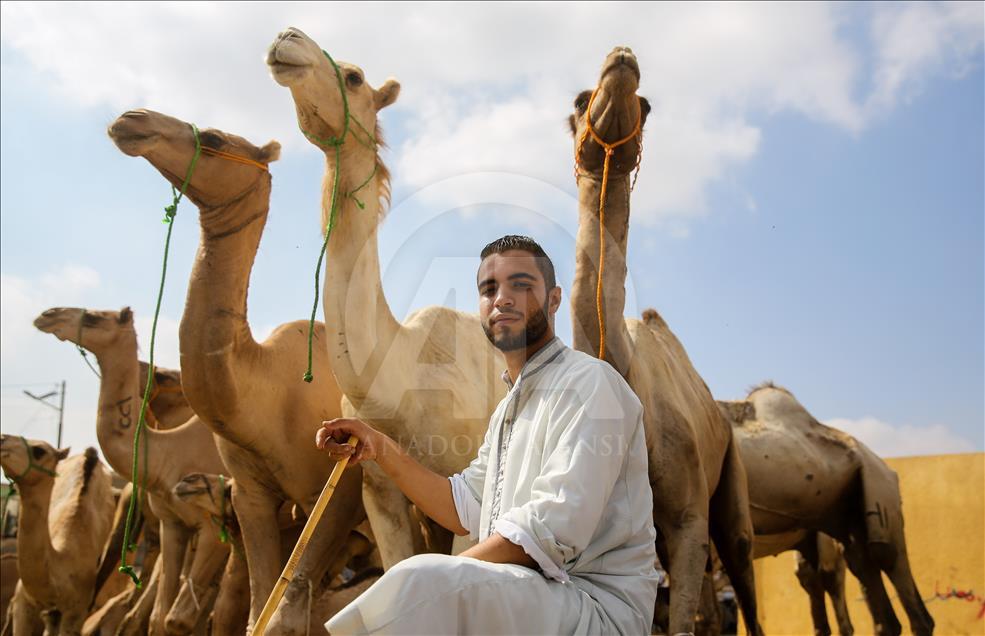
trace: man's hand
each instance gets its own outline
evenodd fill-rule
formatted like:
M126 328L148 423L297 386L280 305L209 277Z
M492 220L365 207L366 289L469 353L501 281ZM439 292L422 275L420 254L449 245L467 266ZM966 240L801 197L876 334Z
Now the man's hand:
M327 452L332 459L337 461L349 457L349 464L356 464L365 460L376 460L382 451L384 440L383 435L364 422L358 419L339 418L328 421L323 421L322 426L316 433L315 443L318 448ZM351 435L358 441L355 447L345 443Z

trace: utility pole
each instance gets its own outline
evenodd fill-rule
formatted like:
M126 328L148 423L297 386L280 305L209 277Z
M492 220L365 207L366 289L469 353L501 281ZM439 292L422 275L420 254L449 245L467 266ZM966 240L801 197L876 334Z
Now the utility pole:
M41 396L38 396L26 390L22 391L25 395L59 412L59 417L57 435L57 448L61 448L64 410L64 405L66 386L66 382L63 380L60 385L60 391L52 391ZM59 394L60 398L59 406L46 402L47 398L55 396Z

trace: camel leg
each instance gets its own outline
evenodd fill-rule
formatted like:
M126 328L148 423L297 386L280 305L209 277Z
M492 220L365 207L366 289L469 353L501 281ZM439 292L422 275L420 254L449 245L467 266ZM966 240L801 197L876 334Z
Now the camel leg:
M11 600L8 612L8 619L6 625L12 627L12 633L18 636L40 636L44 633L45 625L40 616L40 608L36 607L24 589L22 584L19 580L16 585L14 594Z
M845 555L848 566L859 581L862 588L863 594L873 619L877 636L897 636L901 634L902 628L896 616L883 584L881 573L866 551L866 546L858 540L856 536L852 536L845 545Z
M183 524L176 520L161 518L161 555L159 559L162 563L162 570L150 619L150 623L148 633L152 636L165 634L164 624L165 618L177 595L180 584L180 576L183 569L186 554L191 533Z
M827 618L827 612L823 586L819 569L816 543L812 534L798 549L797 556L796 575L801 586L809 597L811 614L815 636L831 636L830 624Z
M223 573L217 598L214 607L213 619L211 632L212 636L242 636L246 631L249 618L250 604L249 575L245 555L239 553L234 549L230 555Z
M699 603L706 563L709 557L708 530L708 521L706 516L698 511L688 511L683 514L683 519L676 523L669 523L661 519L658 523L658 531L665 535L669 554L670 594L670 623L668 633L672 635L694 633L695 617Z
M749 508L747 478L735 440L729 442L719 482L710 502L710 532L720 559L732 585L749 634L758 636L762 634L762 629L758 622L752 551L753 528Z
M704 574L701 590L701 595L695 621L695 636L719 636L721 632L721 617L712 574L709 570Z
M197 531L195 541L196 549L190 567L180 586L180 590L170 608L165 621L165 632L170 635L188 634L192 631L199 619L201 613L207 608L199 605L200 600L218 576L229 554L229 548L219 540L218 532L210 525L203 525Z
M346 544L350 533L365 518L361 500L362 486L361 470L347 470L338 485L308 544L281 602L271 619L267 629L269 633L290 636L302 636L308 633L314 600L322 593L322 582L327 570L331 567ZM304 505L305 514L310 514L317 497Z
M144 583L144 590L134 607L126 614L117 632L117 636L140 636L148 633L148 624L154 601L155 601L163 567L163 559L156 558L149 580Z
M935 624L933 619L925 605L911 573L904 539L901 537L898 543L899 547L894 565L887 573L892 583L895 588L909 620L911 632L916 636L930 636L933 632Z
M838 624L840 636L853 636L854 630L847 608L845 589L845 562L840 556L833 568L826 567L823 563L819 573L821 582L825 590L830 597Z
M232 489L232 501L240 524L243 544L248 566L250 585L250 622L251 626L259 615L281 571L281 543L277 515L282 500L262 486L237 476Z
M363 500L368 518L377 543L384 569L388 569L402 560L414 555L414 546L413 529L415 525L411 517L409 501L396 486L375 463L368 463L363 469Z

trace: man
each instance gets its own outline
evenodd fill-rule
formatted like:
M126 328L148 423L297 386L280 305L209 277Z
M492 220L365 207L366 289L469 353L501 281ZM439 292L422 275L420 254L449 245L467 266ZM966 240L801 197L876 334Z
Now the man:
M354 461L375 461L425 514L458 535L469 535L479 542L457 556L426 554L403 560L325 625L334 634L649 634L657 586L652 508L640 401L618 373L606 363L568 348L554 334L554 317L562 301L551 261L537 243L527 237L506 236L485 247L477 276L482 326L491 342L503 352L508 367L503 376L510 389L494 413L478 456L464 471L449 478L434 473L407 455L395 442L360 420L340 419L323 423L315 442L335 459L349 456ZM342 442L351 435L359 440L355 450Z

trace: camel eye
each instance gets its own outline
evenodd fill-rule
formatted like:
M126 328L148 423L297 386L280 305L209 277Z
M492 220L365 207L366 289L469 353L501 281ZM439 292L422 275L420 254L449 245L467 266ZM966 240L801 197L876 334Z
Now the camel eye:
M346 76L346 81L349 87L354 88L361 86L363 82L363 78L358 73L353 71L354 72L349 72Z
M34 460L39 460L43 458L46 453L45 449L41 447L35 447L37 446L31 448L32 453Z

